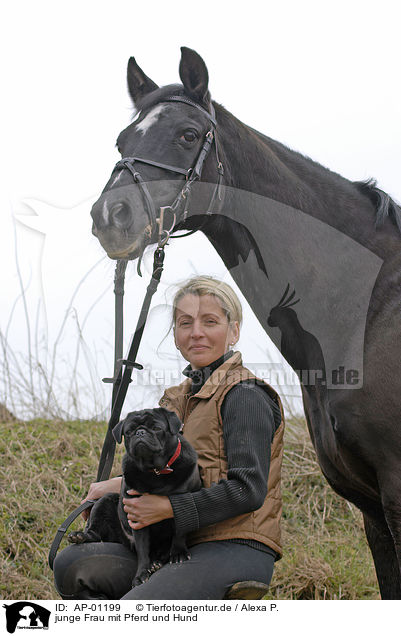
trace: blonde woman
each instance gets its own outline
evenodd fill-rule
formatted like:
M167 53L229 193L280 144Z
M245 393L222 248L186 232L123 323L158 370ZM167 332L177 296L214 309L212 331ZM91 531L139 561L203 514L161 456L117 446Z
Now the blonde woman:
M56 586L62 598L87 599L222 599L229 588L238 581L253 580L269 584L275 562L281 555L280 529L281 507L280 487L283 431L284 425L280 400L276 392L242 365L241 353L232 351L239 338L242 315L241 303L230 286L211 277L201 276L191 279L181 286L174 298L172 320L175 344L189 364L182 373L187 377L179 386L168 388L159 402L160 406L175 411L184 424L184 434L197 451L203 487L197 492L174 495L169 497L147 494L123 500L131 528L139 529L167 518L173 518L178 529L187 536L191 559L182 563L164 565L144 583L131 589L131 581L136 568L136 557L123 545L111 543L92 543L69 546L58 555L54 565ZM109 492L120 492L120 477L91 485L86 498L95 499Z

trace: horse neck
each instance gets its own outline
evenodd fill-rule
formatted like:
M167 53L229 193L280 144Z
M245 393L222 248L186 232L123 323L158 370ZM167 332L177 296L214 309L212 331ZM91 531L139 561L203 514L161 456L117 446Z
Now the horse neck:
M380 240L374 226L375 208L367 197L361 193L353 183L297 152L245 125L221 107L216 107L219 135L223 158L226 168L226 184L235 189L245 190L274 200L300 210L336 228L370 249L377 245Z

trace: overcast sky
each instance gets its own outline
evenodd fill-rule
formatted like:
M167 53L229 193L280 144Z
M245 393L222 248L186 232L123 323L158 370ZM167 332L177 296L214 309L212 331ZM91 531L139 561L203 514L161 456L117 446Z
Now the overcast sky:
M126 89L126 63L131 54L158 85L177 82L181 45L190 46L201 54L209 68L211 96L246 123L350 179L377 178L379 187L401 201L401 136L399 62L399 23L396 2L324 2L268 1L190 3L178 1L148 3L120 0L113 2L24 2L16 0L6 8L1 41L3 112L1 120L1 260L2 282L0 328L9 345L7 361L13 369L0 372L7 383L19 364L28 384L53 382L54 398L64 405L66 412L87 417L101 414L109 400L110 390L98 381L113 370L113 308L112 287L114 264L108 260L90 231L90 209L107 180L118 154L114 146L118 132L129 123L133 110ZM187 274L210 273L230 281L220 260L203 236L174 241L167 249L165 273L149 319L149 329L138 359L154 370L183 367L168 337L163 341L168 321L164 298L173 283ZM247 362L280 361L280 356L246 305L240 347ZM132 265L127 276L127 338L135 326L136 312L147 284L152 255L146 255L142 281ZM38 370L28 365L28 351L46 370L46 380L37 378ZM130 404L138 406L143 393L131 390ZM18 390L8 404L15 407L22 394ZM73 408L72 395L79 395L79 407ZM153 379L155 396L159 388ZM145 399L152 401L152 389Z

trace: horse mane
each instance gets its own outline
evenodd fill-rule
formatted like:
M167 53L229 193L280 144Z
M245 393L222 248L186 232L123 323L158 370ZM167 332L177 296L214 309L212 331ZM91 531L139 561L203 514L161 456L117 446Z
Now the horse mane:
M375 227L377 228L383 225L384 222L387 217L396 225L401 234L401 207L386 193L377 187L377 181L372 178L365 181L358 181L354 183L358 190L369 197L376 209L376 216Z

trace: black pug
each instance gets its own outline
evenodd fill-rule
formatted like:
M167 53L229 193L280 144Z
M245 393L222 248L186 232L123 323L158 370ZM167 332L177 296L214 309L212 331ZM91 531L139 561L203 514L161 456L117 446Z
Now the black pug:
M71 543L96 542L100 541L121 543L136 552L138 560L137 570L133 582L133 587L147 581L151 574L168 561L179 562L189 557L184 536L176 534L174 520L167 519L139 530L134 530L129 526L127 516L123 508L122 499L129 497L127 491L133 489L141 493L167 495L199 490L202 486L197 463L197 454L191 445L180 433L182 424L176 414L163 408L156 408L132 412L113 429L113 434L117 442L121 443L123 435L126 451L122 463L123 472L121 494L107 494L95 502L84 532L71 532L68 538Z

